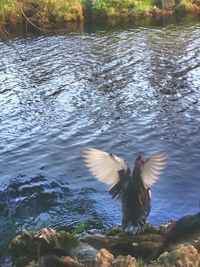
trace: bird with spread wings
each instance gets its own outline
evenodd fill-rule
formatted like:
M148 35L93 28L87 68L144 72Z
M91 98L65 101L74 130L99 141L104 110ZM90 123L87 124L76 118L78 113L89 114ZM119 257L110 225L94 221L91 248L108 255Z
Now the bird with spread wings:
M145 228L146 220L149 214L151 207L151 188L165 168L165 157L164 153L156 153L145 160L142 156L137 157L132 173L126 161L119 157L111 153L92 148L86 148L83 153L83 158L84 162L91 173L95 177L100 181L110 185L108 191L112 198L122 203L122 230L127 233L134 234L141 234Z

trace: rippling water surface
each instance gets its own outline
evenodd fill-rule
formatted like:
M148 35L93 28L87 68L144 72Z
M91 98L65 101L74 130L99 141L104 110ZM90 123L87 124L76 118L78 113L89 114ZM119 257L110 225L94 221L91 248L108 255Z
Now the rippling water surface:
M84 221L87 228L98 228L121 223L120 206L112 201L106 191L107 187L94 179L86 170L81 160L81 152L86 145L113 152L126 159L132 167L135 158L140 152L146 156L155 151L162 150L167 153L167 169L153 188L153 203L149 221L153 223L160 223L169 219L176 219L186 214L194 213L199 210L200 190L200 51L200 24L196 22L185 25L180 24L146 28L142 27L111 31L98 31L91 33L74 33L58 36L28 38L17 38L0 44L0 180L0 221L1 237L5 238L24 227L39 229L45 226L62 227L73 227Z

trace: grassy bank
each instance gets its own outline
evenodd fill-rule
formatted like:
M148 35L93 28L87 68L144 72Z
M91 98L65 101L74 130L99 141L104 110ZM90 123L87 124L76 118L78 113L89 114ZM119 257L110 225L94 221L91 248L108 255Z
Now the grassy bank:
M35 16L39 21L44 22L47 20L52 20L53 22L62 21L68 21L83 20L82 6L79 0L36 0L38 1L32 0L0 0L0 19L6 21L10 20L16 22L20 22L24 17L23 11L27 16Z
M89 17L95 21L99 18L116 19L124 19L137 18L143 16L152 16L173 14L177 12L182 13L200 13L200 0L36 0L0 0L0 34L5 33L17 28L20 25L25 28L34 28L41 31L50 31L61 25L63 26L70 23L76 23L80 24Z
M186 13L200 13L200 0L143 0L124 0L126 1L120 0L94 0L92 6L93 13L102 14L110 18L115 17L130 17L164 15L173 14L177 12Z
M1 33L5 33L22 25L27 28L28 26L43 31L49 31L54 28L64 23L81 22L83 21L83 9L81 4L79 0L24 0L0 0L0 27Z
M141 14L141 13L146 14L150 12L152 8L153 4L153 0L141 0L137 1L129 0L124 1L120 0L97 0L93 2L93 6L92 7L94 12L98 12L99 13L104 14L109 17L116 17L121 16L123 17L132 15Z

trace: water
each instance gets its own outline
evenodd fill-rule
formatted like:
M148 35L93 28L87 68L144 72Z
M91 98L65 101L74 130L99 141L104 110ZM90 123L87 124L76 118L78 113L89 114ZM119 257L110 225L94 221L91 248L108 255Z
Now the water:
M98 228L119 224L121 220L120 205L113 202L106 191L108 187L96 181L88 172L81 161L81 154L84 147L89 146L112 152L126 159L132 168L135 157L142 153L145 157L156 151L165 151L167 158L167 168L153 188L153 200L151 213L148 220L152 223L159 223L171 219L175 220L186 214L191 214L199 211L200 187L200 64L200 23L172 24L153 27L127 27L126 29L100 30L56 36L43 36L31 38L16 38L7 42L0 42L0 180L0 218L1 240L7 239L16 232L25 227L36 231L47 226L72 228L84 222L87 229Z

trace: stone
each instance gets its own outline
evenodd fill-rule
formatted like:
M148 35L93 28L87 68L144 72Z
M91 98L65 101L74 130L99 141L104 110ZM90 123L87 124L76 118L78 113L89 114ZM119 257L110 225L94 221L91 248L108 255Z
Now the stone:
M164 246L167 251L167 245L170 244L176 244L184 242L188 242L190 243L194 241L192 240L197 240L200 236L200 212L196 213L198 214L190 215L183 216L182 218L181 218L176 222L172 224L172 227L169 227L169 231L166 234L165 238L165 242Z
M199 255L197 249L190 245L187 246L183 245L179 245L176 249L170 252L166 252L160 255L160 257L152 264L148 266L151 267L199 267L200 265L200 253Z
M137 263L135 258L129 255L125 256L123 256L119 255L118 257L113 260L111 266L114 267L137 267Z
M105 249L101 249L100 252L99 250L91 263L90 267L137 267L136 259L133 257L129 255L125 256L119 255L115 258L114 257L109 251Z
M142 258L147 260L154 259L155 255L157 255L157 251L160 251L163 245L164 239L162 235L158 234L144 234L140 235L126 235L118 236L120 235L114 236L108 236L92 235L85 237L84 241L91 246L98 250L104 248L114 255L114 256L121 255L125 256L129 255L139 258L137 257Z
M62 258L61 256L62 263L65 264L67 265L65 266L76 267L83 267L85 266L81 263L80 263L76 260L75 260L72 258L68 256L63 256Z
M110 252L105 249L100 249L102 250L98 251L94 259L93 263L94 265L92 266L97 267L110 267L112 262L114 258L114 257Z

